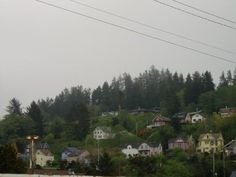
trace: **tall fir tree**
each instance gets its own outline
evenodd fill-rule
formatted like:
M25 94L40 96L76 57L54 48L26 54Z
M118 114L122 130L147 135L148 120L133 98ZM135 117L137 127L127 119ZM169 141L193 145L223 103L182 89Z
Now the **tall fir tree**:
M41 111L39 107L34 100L30 105L30 107L28 107L28 113L27 113L30 118L34 121L36 129L36 132L35 133L40 136L44 135L43 134L44 129L43 124L43 117Z
M221 74L219 83L218 87L220 88L221 87L228 86L228 82L226 78L225 79L225 75L223 71L222 74Z
M86 105L81 103L82 104L74 104L71 109L68 118L70 122L69 123L69 124L72 129L72 133L75 133L71 136L73 136L77 139L81 140L86 136L89 131L89 113Z
M15 98L14 98L10 100L9 105L6 110L9 114L13 114L22 115L22 110L20 101Z

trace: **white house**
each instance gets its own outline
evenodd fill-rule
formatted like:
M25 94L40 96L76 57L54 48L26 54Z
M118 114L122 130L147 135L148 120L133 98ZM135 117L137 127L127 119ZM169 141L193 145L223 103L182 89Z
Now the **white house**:
M143 156L149 156L158 155L158 154L162 153L162 145L159 143L141 143L138 148L139 154Z
M93 131L93 135L94 139L98 139L96 140L103 139L110 139L114 138L114 134L112 132L110 127L98 127Z
M199 113L195 113L197 114L193 114L192 117L192 123L195 123L203 121L205 118Z
M123 152L126 156L126 158L132 157L138 154L139 152L136 146L135 148L134 145L127 145L126 147L122 149L122 154Z
M47 149L38 149L37 151L36 149L35 158L36 162L35 160L36 165L40 165L42 167L46 166L48 162L52 162L54 161L54 157L52 153Z

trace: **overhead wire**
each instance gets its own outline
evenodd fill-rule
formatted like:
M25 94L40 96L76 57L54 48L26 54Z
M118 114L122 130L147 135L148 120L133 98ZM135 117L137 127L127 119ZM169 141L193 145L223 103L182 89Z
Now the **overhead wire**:
M236 64L236 61L235 61L225 58L209 53L196 49L189 47L176 43L160 38L144 33L131 29L127 27L121 26L123 25L118 25L114 23L108 22L95 17L90 16L76 11L65 8L54 4L39 0L34 0L42 4L49 6L65 11L72 13L76 15L82 16L99 22L112 26L128 31L138 34L142 36L144 36L155 40L164 42L165 43L171 44L171 45L175 46L188 50L205 55L219 60L231 63Z
M222 51L226 53L234 54L235 56L236 52L231 51L223 48L221 48L217 46L211 45L213 44L208 44L208 43L193 39L182 35L165 30L145 23L122 16L109 11L104 10L90 5L86 4L76 0L69 0L72 2L86 7L103 13L116 17L117 17L124 20L134 23L138 24L145 27L159 31L160 31L167 34L180 38L196 43L212 48Z
M200 19L208 21L222 26L233 29L234 30L236 30L236 27L231 26L220 22L218 22L214 20L210 19L206 17L201 16L192 12L185 10L169 4L163 2L158 0L152 0L155 2L171 8L182 12L196 17L200 18Z
M224 20L228 22L230 22L236 24L236 21L230 20L224 17L222 17L213 13L206 11L196 7L190 5L186 3L181 2L177 0L170 0L172 1L182 5L193 9L206 14L212 16L213 16L222 20Z

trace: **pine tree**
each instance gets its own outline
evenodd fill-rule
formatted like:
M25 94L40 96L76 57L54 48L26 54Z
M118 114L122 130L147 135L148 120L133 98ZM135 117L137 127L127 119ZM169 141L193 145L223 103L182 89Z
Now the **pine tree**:
M215 87L215 85L214 85L212 76L210 72L206 71L203 75L202 78L203 76L203 92L213 91Z
M30 107L28 109L28 116L34 121L36 128L36 134L40 136L44 135L43 134L43 117L40 109L38 105L33 101L30 105Z
M228 82L226 78L225 79L225 75L223 71L220 77L219 87L218 85L219 89L221 87L228 86Z
M108 153L104 152L100 157L100 162L99 160L98 168L100 175L108 176L112 175L113 171L113 163L111 159L111 158Z
M232 85L233 83L233 78L230 70L228 70L227 73L227 78L226 78L228 85Z
M8 107L7 105L7 110L6 110L9 114L13 114L22 115L21 103L15 98L14 98L10 100L9 105Z
M70 128L73 128L72 133L75 133L71 136L73 136L77 139L81 140L86 136L89 131L89 113L87 108L86 105L81 103L82 104L74 104L71 109L68 117Z

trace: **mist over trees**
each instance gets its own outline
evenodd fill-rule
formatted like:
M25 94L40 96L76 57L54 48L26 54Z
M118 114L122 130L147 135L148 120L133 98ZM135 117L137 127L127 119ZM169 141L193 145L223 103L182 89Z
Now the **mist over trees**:
M202 110L209 115L225 106L232 107L236 106L236 69L232 75L231 71L227 71L227 75L223 72L219 79L219 85L215 86L211 73L208 71L202 73L196 72L189 74L185 77L180 73L175 72L173 73L168 70L158 70L153 66L148 70L138 75L140 76L132 78L130 74L125 73L118 77L113 79L110 83L106 81L93 90L79 86L73 87L69 89L66 88L53 99L52 98L42 99L36 102L32 102L25 112L22 110L20 101L15 98L10 100L6 115L0 126L0 133L5 141L19 136L17 135L25 136L29 134L36 134L42 136L46 136L47 141L56 138L66 137L71 140L80 140L85 138L90 128L91 118L101 115L102 112L126 110L131 110L141 108L154 108L159 109L162 115L172 118L175 113L182 112ZM125 119L122 124L127 129L128 125ZM20 125L24 122L28 122L24 126ZM12 125L19 126L16 130ZM174 125L178 123L173 120Z

